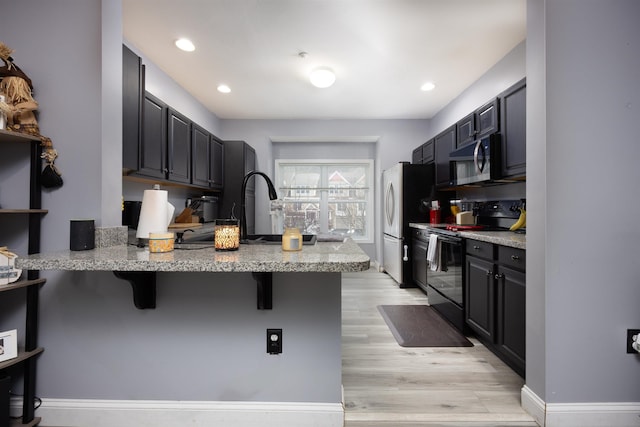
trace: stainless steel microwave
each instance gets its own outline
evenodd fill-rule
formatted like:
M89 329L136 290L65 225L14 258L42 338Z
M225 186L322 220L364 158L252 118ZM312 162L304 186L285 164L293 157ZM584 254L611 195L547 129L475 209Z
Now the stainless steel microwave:
M470 144L452 151L449 156L450 170L450 186L456 186L470 184L490 183L501 178L501 145L500 134L496 133L482 138Z

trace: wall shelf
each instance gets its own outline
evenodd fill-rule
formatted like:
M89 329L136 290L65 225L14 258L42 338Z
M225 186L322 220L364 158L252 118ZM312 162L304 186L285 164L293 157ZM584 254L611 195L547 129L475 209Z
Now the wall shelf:
M40 285L44 284L46 280L39 277L39 271L35 270L23 271L23 279L7 285L0 286L0 293L25 288L25 304L26 310L24 327L24 348L20 350L17 357L0 363L0 371L19 366L21 379L23 386L22 418L18 420L12 419L8 421L9 426L37 426L41 421L40 417L35 417L36 366L37 356L43 352L43 348L37 346L38 324L39 292ZM28 215L28 222L24 235L28 248L28 255L40 253L41 216L49 211L41 208L41 195L42 147L40 139L30 135L0 129L0 145L8 143L29 144L29 181L24 190L29 192L29 207L22 209L0 209L0 215ZM2 324L0 330L17 329L14 325L6 325ZM3 425L8 425L6 420L0 420Z

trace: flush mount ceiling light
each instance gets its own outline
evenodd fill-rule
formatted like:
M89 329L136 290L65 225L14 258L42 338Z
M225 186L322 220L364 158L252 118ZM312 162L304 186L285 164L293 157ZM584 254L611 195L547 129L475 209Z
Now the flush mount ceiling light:
M195 50L195 47L193 43L189 39L185 38L181 38L175 41L175 45L180 49L187 52L191 52Z
M228 85L224 84L220 84L217 88L218 91L222 93L230 93L231 91L230 87Z
M311 83L315 86L319 88L326 88L332 86L336 79L335 73L328 67L319 67L312 70L309 77Z
M432 91L434 88L435 90L435 84L432 82L427 82L422 85L421 88L422 91Z

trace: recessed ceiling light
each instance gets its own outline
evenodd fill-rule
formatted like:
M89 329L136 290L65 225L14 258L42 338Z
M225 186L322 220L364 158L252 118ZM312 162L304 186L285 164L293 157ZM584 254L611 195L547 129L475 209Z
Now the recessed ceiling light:
M328 67L319 67L314 69L311 73L309 77L312 84L319 88L326 88L332 86L336 79L335 73Z
M431 82L427 82L421 86L421 90L424 91L430 91L434 89L435 89L435 84Z
M193 43L189 39L185 38L181 38L181 39L176 40L175 45L180 49L187 52L191 52L195 50L195 47Z
M218 91L222 93L230 93L231 91L230 87L224 84L220 84L217 88Z

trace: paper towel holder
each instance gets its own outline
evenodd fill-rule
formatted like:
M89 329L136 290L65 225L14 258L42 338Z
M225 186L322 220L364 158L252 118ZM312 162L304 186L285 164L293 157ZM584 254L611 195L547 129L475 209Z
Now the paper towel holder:
M144 247L146 242L148 242L149 233L166 233L176 208L168 201L168 192L165 190L161 190L159 184L154 184L152 189L148 190L144 190L144 193L136 232L137 244L138 247Z

